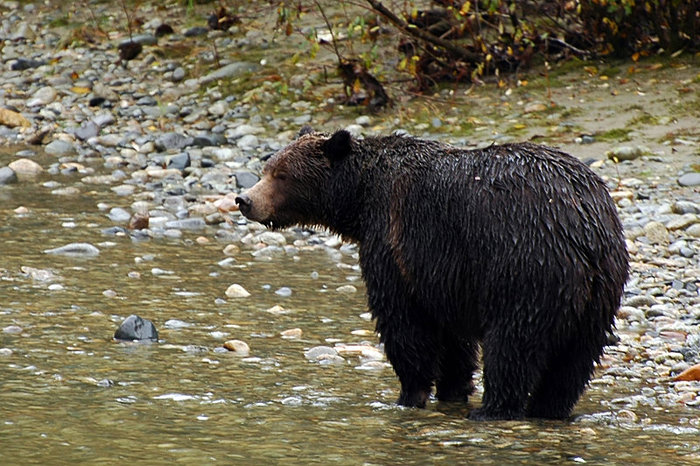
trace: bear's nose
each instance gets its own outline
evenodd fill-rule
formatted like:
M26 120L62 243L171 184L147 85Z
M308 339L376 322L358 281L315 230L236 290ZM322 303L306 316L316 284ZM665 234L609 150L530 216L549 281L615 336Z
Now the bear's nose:
M240 211L244 214L250 212L252 201L248 195L244 193L235 198L235 200L236 204L240 206L239 207Z

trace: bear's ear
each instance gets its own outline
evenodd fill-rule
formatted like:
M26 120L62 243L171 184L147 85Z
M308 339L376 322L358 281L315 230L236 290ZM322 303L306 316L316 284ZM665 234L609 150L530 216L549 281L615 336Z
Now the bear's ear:
M310 134L314 132L314 129L309 125L304 125L299 131L297 135L297 139L298 138L307 134Z
M324 156L331 161L337 161L343 159L350 153L351 149L352 136L347 130L339 130L333 134L330 138L323 143L322 148Z

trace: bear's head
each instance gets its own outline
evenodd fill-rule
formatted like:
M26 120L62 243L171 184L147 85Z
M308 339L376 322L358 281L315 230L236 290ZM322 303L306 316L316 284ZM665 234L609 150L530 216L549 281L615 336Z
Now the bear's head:
M264 166L261 180L247 191L235 198L243 216L274 229L283 228L293 225L327 225L328 221L325 214L331 202L332 190L330 183L338 163L347 157L352 149L352 137L347 131L341 130L331 135L315 132L310 127L303 127L296 140L272 156Z

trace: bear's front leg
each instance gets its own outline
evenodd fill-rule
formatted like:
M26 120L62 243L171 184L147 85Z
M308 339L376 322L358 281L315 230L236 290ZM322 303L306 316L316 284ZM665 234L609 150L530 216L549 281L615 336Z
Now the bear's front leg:
M377 319L377 328L381 336L381 340L384 344L386 355L399 379L401 386L401 392L397 402L403 406L424 408L429 398L437 369L436 344L434 336L417 323L413 324L405 315L387 322L380 318Z
M412 286L406 282L405 274L399 269L392 253L381 240L374 239L361 244L360 257L367 290L369 307L376 322L376 328L388 359L401 382L401 392L397 402L401 405L409 407L425 407L430 396L433 383L436 378L439 363L437 358L439 346L437 327L427 311L422 308L412 294Z
M424 354L418 355L413 344L409 344L403 339L391 337L383 339L385 346L385 351L401 384L401 390L397 403L402 406L424 408L430 396L433 382L432 360Z

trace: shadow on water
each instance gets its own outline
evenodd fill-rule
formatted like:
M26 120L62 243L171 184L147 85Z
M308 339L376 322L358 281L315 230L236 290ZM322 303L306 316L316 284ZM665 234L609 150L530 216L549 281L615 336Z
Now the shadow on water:
M377 345L371 323L361 316L367 310L354 256L316 247L264 261L254 259L245 245L230 267L219 266L225 244L214 239L214 228L186 234L181 238L134 242L126 236L104 236L100 230L113 225L95 206L101 201L118 206L125 202L106 188L81 186L82 195L70 197L53 196L39 181L0 187L2 261L0 265L0 349L0 451L4 464L111 464L128 461L146 464L435 464L689 464L700 459L698 424L690 422L689 408L641 407L630 420L609 406L611 399L639 391L639 385L593 385L577 406L574 422L512 422L474 423L465 420L468 406L432 403L427 410L400 409L393 404L399 386L387 365L364 366L358 357L346 356L343 363L323 364L306 360L304 351L315 346L340 343ZM155 322L162 340L155 344L114 343L111 337L121 320L133 312ZM89 242L100 247L100 255L90 260L47 255L42 251L72 242ZM221 349L227 339L242 339L250 345L250 355L242 357ZM226 299L224 292L231 283L239 283L251 292L250 298ZM283 338L279 333L290 328L302 328L301 338ZM358 293L338 294L336 287L351 283L358 287ZM289 298L274 294L282 286L293 290ZM30 268L50 272L49 278L33 275ZM198 234L208 239L206 243L194 241ZM28 208L26 213L14 212L19 205ZM269 311L276 304L284 309Z

